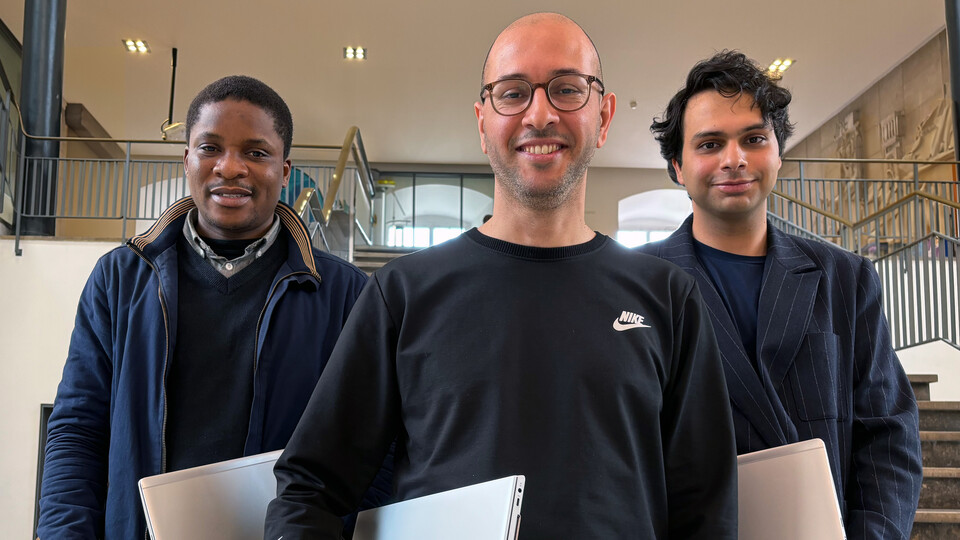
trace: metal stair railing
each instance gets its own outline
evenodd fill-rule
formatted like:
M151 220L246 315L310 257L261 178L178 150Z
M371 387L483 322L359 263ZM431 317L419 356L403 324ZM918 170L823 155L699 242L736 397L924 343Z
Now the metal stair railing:
M314 190L305 190L301 192L293 206L298 215L309 225L312 235L319 235L319 242L325 250L338 254L350 262L354 262L357 236L368 246L372 245L372 236L375 217L373 203L376 193L374 176L367 159L359 127L353 126L347 132L329 183L326 197ZM346 236L346 246L332 246L331 223L334 211L346 213L348 217L348 230ZM355 165L352 169L345 166L351 156Z
M12 92L7 91L0 104L0 217L9 225L13 225L13 219L14 213L12 204L15 193L17 154L16 155L17 140L19 133L19 118L13 109Z
M781 192L812 204L821 210L841 216L852 221L858 221L915 191L921 191L932 195L958 201L958 188L953 169L959 162L849 159L818 159L784 158L785 167L778 180L778 188ZM826 173L825 167L862 167L867 165L885 169L881 173L899 177L875 179L864 176L849 179L825 178L826 174L811 176L810 169L822 169L814 172ZM950 179L921 179L924 172L931 177L930 170L937 167L950 167ZM788 173L796 169L796 177Z
M781 217L768 211L767 218L772 224L781 230L789 234L829 244L832 242L815 233Z
M914 180L843 180L802 178L781 180L768 200L768 215L773 224L789 232L810 238L830 241L873 260L881 279L884 301L884 311L890 324L894 348L899 349L940 340L960 349L960 283L958 225L960 210L956 181L924 181L919 179L920 166L930 164L956 166L953 162L906 162L913 167ZM837 160L815 160L820 163L829 163ZM826 200L826 208L816 205ZM834 204L839 200L846 201L844 205Z
M4 215L4 195L11 195L13 200L12 218L15 237L15 253L21 256L22 218L115 220L120 223L119 236L124 239L128 236L128 221L155 220L166 207L188 193L182 158L148 157L166 153L156 145L184 145L183 141L33 136L24 132L15 103L8 94L0 111L0 218ZM347 167L344 146L293 144L295 152L305 155L334 150L342 154L337 166L330 165L329 158L294 159L289 184L280 195L282 201L293 206L299 193L310 188L315 195L331 192L337 194L341 185L351 185L340 180L345 177L364 179L362 194L373 192L373 177L357 130L354 126L348 133L349 152L353 154L356 166ZM61 143L111 143L123 148L123 157L118 159L27 157L25 151L27 139L57 141ZM336 205L329 211L349 205L357 220L368 224L361 236L368 233L373 217L371 210L356 212L356 207L371 209L370 197L353 197L342 194L332 197L317 197L321 204Z
M954 237L958 236L957 220L960 215L960 203L938 196L918 191L914 191L858 221L854 221L820 209L811 204L774 189L768 201L768 212L797 227L865 256L872 258L912 242L931 232L937 232ZM797 219L801 214L806 219ZM930 230L932 226L936 226L936 230Z
M896 350L941 340L960 350L960 250L960 239L936 232L916 236L912 228L908 234L898 234L899 239L912 238L886 253L870 252L860 244L860 252L872 260L880 277L883 294L883 309L889 323L893 345ZM861 239L865 236L859 231L864 227L886 222L885 216L905 208L910 215L905 221L910 229L910 224L919 222L924 209L917 201L928 201L945 206L955 212L960 209L960 205L925 194L913 193L896 203L856 223L841 221L842 237ZM768 217L774 225L789 233L821 241L828 241L815 233L768 211ZM782 197L777 193L771 197Z
M884 311L888 319L894 348L899 349L942 340L960 349L960 264L957 254L960 247L960 240L937 233L931 233L878 258L874 262L882 283Z

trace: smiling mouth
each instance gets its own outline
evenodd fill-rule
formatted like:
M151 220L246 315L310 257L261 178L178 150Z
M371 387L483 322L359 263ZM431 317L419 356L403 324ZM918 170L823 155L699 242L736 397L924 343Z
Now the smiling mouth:
M537 145L521 146L517 149L521 152L536 155L544 155L553 153L558 151L563 147L559 144L544 144L542 145Z
M210 190L210 196L212 200L220 206L224 207L233 208L239 207L244 205L252 198L253 192L249 189L237 186L220 186Z

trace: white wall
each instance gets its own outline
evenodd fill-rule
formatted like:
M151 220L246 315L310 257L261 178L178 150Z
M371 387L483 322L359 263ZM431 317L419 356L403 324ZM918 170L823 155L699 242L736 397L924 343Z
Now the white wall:
M97 258L119 244L115 242L93 242L30 240L21 242L23 256L15 257L13 239L0 239L0 412L0 520L0 539L26 539L31 537L34 513L39 417L40 403L53 403L65 359L80 293Z
M900 350L897 354L908 374L937 374L939 381L930 385L930 394L931 400L942 401L960 401L960 351L941 341Z

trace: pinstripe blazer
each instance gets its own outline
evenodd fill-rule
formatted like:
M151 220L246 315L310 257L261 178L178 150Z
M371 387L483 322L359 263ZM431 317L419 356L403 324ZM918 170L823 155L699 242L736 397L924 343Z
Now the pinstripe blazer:
M746 353L734 323L709 276L693 252L691 215L670 238L638 248L678 265L696 278L716 331L730 397L739 454L813 438L821 438L826 445L849 538L909 539L922 480L917 406L909 382L891 344L887 322L882 312L879 279L870 261L834 246L788 235L768 224L768 248L758 308L756 369Z

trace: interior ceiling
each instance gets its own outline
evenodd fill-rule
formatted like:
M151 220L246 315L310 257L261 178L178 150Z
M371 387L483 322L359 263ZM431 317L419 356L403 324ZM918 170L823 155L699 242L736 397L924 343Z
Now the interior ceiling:
M295 121L295 143L339 144L350 125L360 126L370 161L424 164L484 164L472 105L480 88L479 73L485 53L498 32L518 16L540 10L559 11L577 20L593 38L602 56L605 87L618 96L618 106L606 146L595 155L594 166L660 168L664 165L648 128L695 62L723 48L738 49L765 65L778 56L798 59L781 83L794 92L791 115L797 125L794 142L804 138L944 27L944 0L809 0L802 2L678 0L674 2L537 0L490 0L469 3L437 0L342 2L290 0L269 4L247 0L216 0L212 2L85 0L68 2L65 43L64 100L84 104L114 138L157 139L169 105L171 48L179 49L174 121L183 121L190 99L202 86L223 75L241 73L260 78L276 89L290 105ZM23 0L0 1L0 17L22 42ZM153 52L147 56L126 53L121 38L145 38ZM360 45L369 48L369 59L362 63L342 60L343 46Z

